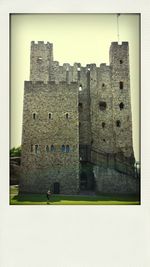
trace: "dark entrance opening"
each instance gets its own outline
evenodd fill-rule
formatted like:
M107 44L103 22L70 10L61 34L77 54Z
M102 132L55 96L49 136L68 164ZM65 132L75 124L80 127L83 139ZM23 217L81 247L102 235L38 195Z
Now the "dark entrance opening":
M54 194L59 194L60 192L60 186L59 182L56 182L55 181L53 190Z
M83 190L87 190L87 176L85 172L82 172L80 175L80 189Z
M93 166L89 163L84 162L84 164L82 161L80 176L80 191L87 191L92 192L90 191L95 191L95 179L93 171Z

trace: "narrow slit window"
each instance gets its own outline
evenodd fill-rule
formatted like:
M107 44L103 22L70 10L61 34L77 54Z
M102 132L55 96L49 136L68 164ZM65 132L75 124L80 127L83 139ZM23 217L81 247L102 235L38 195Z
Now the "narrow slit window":
M32 115L34 121L36 118L36 113L34 113Z
M31 152L33 152L33 145L31 143Z
M67 113L65 115L67 120L69 118L69 114Z
M52 113L49 113L48 116L49 119L53 118L52 117Z
M122 88L123 90L124 85L122 81L120 81L119 85L121 90Z
M79 107L79 111L82 111L83 109L83 103L80 102L78 106Z
M81 76L81 74L80 69L81 71L80 67L77 68L78 74L78 80L80 80Z
M105 83L102 83L102 87L104 90L105 86Z
M121 126L121 124L120 120L117 120L116 122L116 126L119 127Z
M69 70L67 68L66 73L66 81L69 82Z
M120 64L123 64L123 60L120 60Z
M124 105L122 101L119 105L120 110L122 110L124 107Z
M105 124L106 126L105 122L102 122L102 128L105 128Z
M83 90L82 85L81 83L79 86L79 91L81 92Z

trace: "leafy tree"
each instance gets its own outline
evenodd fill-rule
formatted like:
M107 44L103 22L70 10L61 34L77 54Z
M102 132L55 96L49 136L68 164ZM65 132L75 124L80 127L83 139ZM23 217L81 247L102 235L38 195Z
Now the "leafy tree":
M21 155L21 146L20 146L16 148L14 146L11 150L10 148L10 156L13 157L20 157Z

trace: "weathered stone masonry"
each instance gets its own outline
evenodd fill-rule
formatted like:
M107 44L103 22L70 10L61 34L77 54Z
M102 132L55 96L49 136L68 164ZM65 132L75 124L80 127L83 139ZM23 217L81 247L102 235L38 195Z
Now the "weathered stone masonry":
M34 192L43 193L50 188L55 193L76 194L83 190L93 190L104 193L115 192L132 193L138 191L138 182L134 176L134 157L132 139L132 124L130 90L129 53L128 43L124 42L120 45L114 41L110 48L110 65L102 64L98 67L94 64L88 64L83 68L80 63L76 63L72 66L65 62L63 66L59 66L59 62L53 60L53 44L41 42L31 42L30 69L30 81L25 81L24 96L23 125L22 140L22 177L20 181L20 192Z

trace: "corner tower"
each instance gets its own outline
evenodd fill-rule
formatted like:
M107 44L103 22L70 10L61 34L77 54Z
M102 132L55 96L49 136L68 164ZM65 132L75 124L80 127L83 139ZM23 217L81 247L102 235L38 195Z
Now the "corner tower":
M42 81L46 82L50 80L49 78L51 65L52 65L53 57L53 44L52 44L48 42L46 44L42 41L38 41L38 43L35 43L33 40L31 43L30 63L30 81Z
M117 42L112 42L111 44L109 56L110 56L111 83L113 100L112 106L113 122L113 129L115 140L115 153L120 155L124 157L128 161L130 161L130 163L134 163L133 143L132 140L132 116L131 107L130 86L130 82L129 59L129 47L128 42L122 42L122 44L118 44Z

